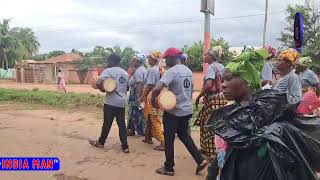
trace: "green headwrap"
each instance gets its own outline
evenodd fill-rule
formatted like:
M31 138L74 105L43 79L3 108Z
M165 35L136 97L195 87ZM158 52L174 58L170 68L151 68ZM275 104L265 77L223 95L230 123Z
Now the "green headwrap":
M252 50L254 51L244 52L242 53L226 66L226 69L230 70L233 74L236 74L241 76L250 86L253 90L257 90L261 88L261 83L260 74L265 63L265 61L269 55L269 53L267 49L263 48L262 49Z
M309 57L303 57L299 59L297 63L297 65L307 68L311 67L312 63L312 59Z

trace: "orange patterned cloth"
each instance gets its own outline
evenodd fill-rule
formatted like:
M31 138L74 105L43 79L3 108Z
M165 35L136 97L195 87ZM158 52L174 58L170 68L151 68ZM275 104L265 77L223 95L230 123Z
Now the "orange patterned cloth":
M159 51L152 51L148 57L150 57L159 61L161 56L161 52Z
M279 55L279 60L285 60L293 62L291 63L296 63L298 61L299 57L299 52L294 49L290 48L289 49L282 51Z
M145 96L144 99L145 106L144 107L144 116L147 121L145 131L145 137L148 138L156 138L160 143L164 143L164 139L161 117L160 112L161 114L161 110L157 109L152 107L151 102L148 101L147 96Z

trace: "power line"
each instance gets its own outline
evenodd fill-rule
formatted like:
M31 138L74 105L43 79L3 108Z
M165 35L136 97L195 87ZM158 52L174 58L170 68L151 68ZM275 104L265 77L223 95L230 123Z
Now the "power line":
M201 22L205 21L202 19L195 19L191 20L187 20L175 21L163 23L159 23L141 24L132 24L116 26L111 26L111 28L121 28L130 26L130 27L132 26L136 28L136 27L147 26L157 26L166 25L181 24L188 23ZM214 18L209 21L212 21L226 20L233 19L238 19L245 18L256 17L263 16L266 14L262 13L258 13L260 14L254 14L238 16L223 17L219 18ZM268 13L268 15L273 15L280 14L284 13L284 11L280 11L278 12Z

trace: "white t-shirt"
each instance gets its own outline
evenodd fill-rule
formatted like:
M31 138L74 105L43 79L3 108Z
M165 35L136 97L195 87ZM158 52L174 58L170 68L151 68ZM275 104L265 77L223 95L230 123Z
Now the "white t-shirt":
M104 80L108 78L112 78L116 83L116 89L112 92L107 94L105 98L105 104L117 107L125 108L126 101L127 95L127 91L129 75L128 74L125 70L119 67L111 67L113 68L108 68L103 71L100 77L100 79Z
M207 79L212 79L213 81L216 77L217 72L221 77L224 69L224 66L221 64L217 62L214 62L212 63L208 66L208 70L206 76L204 77L204 81L209 80Z
M299 79L296 73L293 72L295 71L291 71L291 72L287 74L279 79L274 87L274 89L280 91L278 92L286 93L287 95L289 105L290 104L295 104L301 101L302 99L302 87Z
M299 76L302 86L302 87L311 86L313 87L318 85L319 83L319 79L317 75L311 70L310 69L306 69L305 71L300 73Z
M146 75L147 71L145 67L143 66L141 66L135 70L135 72L132 77L132 83L136 84L137 83L144 82Z
M192 96L193 88L192 75L192 71L184 65L178 64L177 64L166 71L160 81L166 85L170 91L172 91L176 96L177 103L176 106L173 110L167 112L169 113L179 117L190 115L193 113L193 107Z
M156 65L152 67L148 70L146 77L145 84L150 85L156 86L160 80L160 70L158 65Z

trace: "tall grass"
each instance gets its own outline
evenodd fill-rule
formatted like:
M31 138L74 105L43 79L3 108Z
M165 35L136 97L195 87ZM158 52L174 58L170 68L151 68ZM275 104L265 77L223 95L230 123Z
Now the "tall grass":
M103 103L103 96L99 95L85 94L67 93L67 94L56 92L50 91L36 90L38 89L30 90L24 90L6 89L0 88L0 102L10 101L28 103L34 104L47 105L60 108L89 108L102 107Z
M85 110L89 112L93 109L100 109L101 111L97 116L98 119L102 118L102 109L104 101L104 96L100 95L93 95L88 93L84 94L68 93L67 94L51 91L47 91L35 89L31 90L24 90L8 89L0 88L0 102L22 102L22 103L51 106L56 108L68 110L69 109L78 109ZM190 122L191 126L198 115L198 109L194 108L193 117ZM128 114L128 107L126 107L126 119Z

